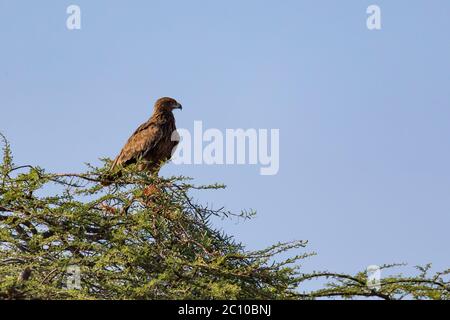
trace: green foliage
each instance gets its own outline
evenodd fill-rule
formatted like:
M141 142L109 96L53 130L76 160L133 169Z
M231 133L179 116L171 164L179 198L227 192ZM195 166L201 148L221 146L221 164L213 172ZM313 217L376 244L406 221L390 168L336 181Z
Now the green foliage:
M237 215L223 209L215 210L197 203L191 198L191 190L211 190L223 188L219 185L195 186L187 177L157 178L140 172L133 166L123 169L123 173L111 186L104 188L101 183L109 162L102 168L88 167L87 172L80 174L53 174L36 167L14 165L9 145L3 137L3 158L0 168L0 298L7 299L306 299L337 296L347 298L363 296L389 299L406 298L449 299L449 284L444 278L449 271L427 277L428 267L420 269L420 275L411 279L399 276L382 280L382 289L377 291L366 287L367 274L363 272L355 276L325 272L305 274L300 271L299 261L312 254L302 253L283 260L277 259L278 254L304 249L306 242L279 243L263 250L251 252L233 238L215 229L211 222L213 217L250 218L255 212L243 212ZM324 289L306 293L301 291L303 282L324 277L333 279ZM73 279L69 271L74 266L80 270L80 286L71 286Z

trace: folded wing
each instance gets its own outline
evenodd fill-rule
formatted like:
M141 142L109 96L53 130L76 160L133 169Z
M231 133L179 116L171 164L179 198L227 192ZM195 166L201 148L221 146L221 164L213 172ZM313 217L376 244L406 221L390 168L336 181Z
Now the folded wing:
M111 169L112 170L117 166L125 166L136 162L140 159L144 157L151 152L162 138L163 136L163 130L159 126L149 121L140 126L133 134L129 139L113 163Z

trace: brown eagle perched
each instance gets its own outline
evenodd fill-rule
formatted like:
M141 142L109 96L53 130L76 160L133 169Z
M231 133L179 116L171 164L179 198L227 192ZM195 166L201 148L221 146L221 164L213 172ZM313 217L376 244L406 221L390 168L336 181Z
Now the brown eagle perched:
M113 179L120 176L120 172L114 172L119 168L138 162L138 160L142 160L138 169L148 171L152 174L157 174L161 164L170 159L173 151L179 141L172 141L172 135L176 130L175 119L172 111L175 109L182 109L182 105L172 98L164 97L157 100L155 104L153 113L149 120L137 128L114 161L110 169L111 173L106 175L102 184L106 186L110 185Z

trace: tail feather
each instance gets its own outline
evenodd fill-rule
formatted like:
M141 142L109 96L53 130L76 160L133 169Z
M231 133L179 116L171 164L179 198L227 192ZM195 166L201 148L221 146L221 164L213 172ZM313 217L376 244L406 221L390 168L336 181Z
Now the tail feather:
M115 172L111 172L104 174L101 178L101 184L104 186L110 186L116 180L122 176L122 172L121 171L117 171Z
M122 172L121 174L120 170L115 170L115 169L119 162L120 156L120 155L117 157L116 157L111 166L109 169L109 172L105 174L101 177L101 183L103 186L107 186L111 185L114 181L122 176Z

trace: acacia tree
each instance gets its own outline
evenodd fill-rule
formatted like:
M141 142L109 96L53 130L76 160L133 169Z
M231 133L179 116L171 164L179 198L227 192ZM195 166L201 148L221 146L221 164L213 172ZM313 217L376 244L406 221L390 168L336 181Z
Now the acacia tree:
M197 186L187 177L158 178L139 171L135 166L126 167L110 187L103 187L101 183L110 162L104 159L104 166L99 168L88 165L86 172L78 174L55 174L38 167L14 165L9 143L3 139L3 159L0 165L0 299L312 299L322 297L376 297L384 299L414 298L419 299L448 299L450 295L449 270L428 276L430 265L420 269L419 275L412 277L394 276L381 279L381 288L368 287L366 271L354 275L326 272L302 273L300 261L307 258L313 253L304 252L307 241L280 243L259 251L247 251L243 245L230 236L215 229L211 221L212 217L250 219L255 213L244 211L238 214L196 203L192 197L191 190L212 190L224 187L220 185ZM324 288L309 292L301 290L304 282L328 277L329 282ZM292 251L292 258L278 259L278 254ZM395 267L387 264L384 269Z

